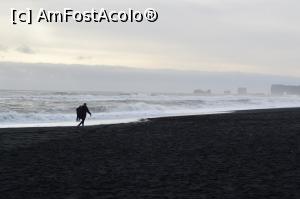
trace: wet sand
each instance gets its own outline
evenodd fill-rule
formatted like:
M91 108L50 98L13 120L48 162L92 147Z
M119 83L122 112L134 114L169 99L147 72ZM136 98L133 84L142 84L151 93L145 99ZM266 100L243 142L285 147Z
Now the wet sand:
M103 198L141 199L148 198L204 198L235 198L239 199L250 198L300 198L300 109L275 109L271 110L245 111L227 114L160 118L138 123L96 126L81 128L71 127L0 129L0 198L6 199L15 198L30 199L51 198L55 199L64 198L68 199Z

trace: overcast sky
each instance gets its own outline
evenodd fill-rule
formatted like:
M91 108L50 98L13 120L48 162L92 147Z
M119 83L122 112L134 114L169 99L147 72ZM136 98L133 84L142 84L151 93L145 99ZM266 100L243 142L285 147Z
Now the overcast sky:
M270 75L278 75L300 77L299 65L300 61L300 1L294 0L166 0L151 0L146 1L138 0L87 0L83 1L75 0L12 0L1 2L0 13L0 62L67 64L120 66L151 69L176 69L189 71L191 70L217 72L227 72L258 73ZM86 10L104 8L111 10L126 10L130 8L142 11L149 7L156 9L159 14L159 20L154 23L104 23L76 24L72 23L66 24L34 24L30 26L23 24L13 26L10 21L10 9L15 8L19 9L32 8L35 13L40 8L63 11L64 7L82 11ZM1 63L0 67L5 67Z

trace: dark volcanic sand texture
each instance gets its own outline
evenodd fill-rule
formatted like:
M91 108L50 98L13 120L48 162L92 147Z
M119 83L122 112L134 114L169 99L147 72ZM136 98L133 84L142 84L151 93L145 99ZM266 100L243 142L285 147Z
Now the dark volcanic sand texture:
M147 122L139 123L87 127L83 129L73 128L39 128L17 129L0 129L0 198L6 199L15 198L51 198L55 199L64 198L70 199L83 198L182 198L278 198L282 199L291 198L300 198L300 167L299 163L300 141L300 109L282 109L280 110L243 112L231 114L180 117L153 119Z

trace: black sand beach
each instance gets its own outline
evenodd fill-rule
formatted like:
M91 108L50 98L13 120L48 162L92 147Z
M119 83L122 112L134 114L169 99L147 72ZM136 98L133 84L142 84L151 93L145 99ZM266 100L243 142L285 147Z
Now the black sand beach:
M0 129L0 198L7 199L14 198L31 199L50 198L57 199L64 198L68 199L111 198L133 199L156 198L177 198L181 199L190 198L204 199L219 198L235 198L239 199L252 198L277 198L281 199L294 198L300 198L300 109L278 109L274 110L246 111L229 114L160 118L138 123L96 126L81 128L72 127Z

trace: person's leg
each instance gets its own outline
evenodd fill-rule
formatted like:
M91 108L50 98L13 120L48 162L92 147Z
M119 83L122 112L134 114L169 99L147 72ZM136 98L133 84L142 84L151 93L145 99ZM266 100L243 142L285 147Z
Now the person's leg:
M81 122L77 125L80 126L80 125L84 126L85 118L87 117L83 117L82 119L81 117Z
M81 120L79 124L78 123L78 127L82 125L83 127L84 125L85 118L81 118Z

